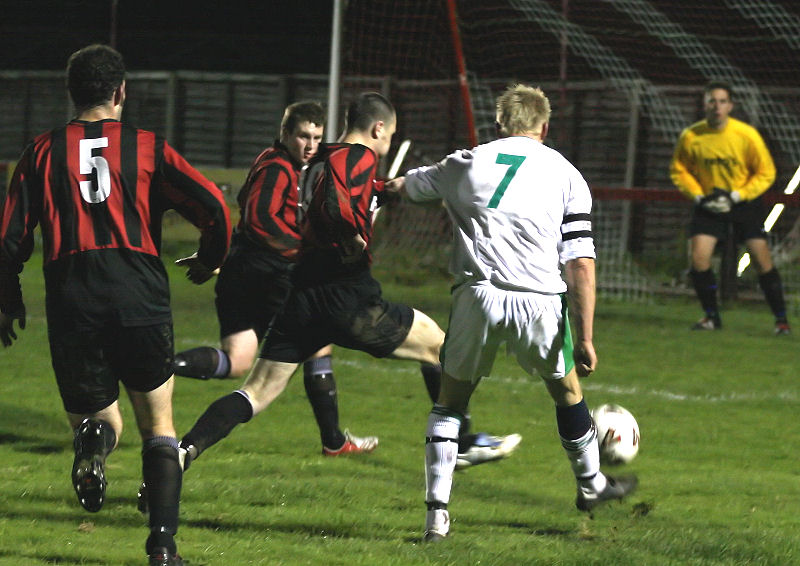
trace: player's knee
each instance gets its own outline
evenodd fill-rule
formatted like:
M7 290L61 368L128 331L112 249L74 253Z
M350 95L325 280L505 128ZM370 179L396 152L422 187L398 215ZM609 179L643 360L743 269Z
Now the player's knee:
M561 406L570 406L579 402L583 397L582 390L576 370L573 368L567 375L559 379L555 379L543 378L548 391L555 404Z
M708 271L711 267L711 255L704 253L697 253L693 252L691 257L692 267L695 271Z
M435 321L420 311L415 311L414 324L412 328L412 333L417 342L421 345L422 354L425 357L424 362L434 364L439 363L439 357L445 336L444 332Z
M252 366L253 360L251 356L234 355L230 356L230 368L228 378L233 379L240 379L246 377Z

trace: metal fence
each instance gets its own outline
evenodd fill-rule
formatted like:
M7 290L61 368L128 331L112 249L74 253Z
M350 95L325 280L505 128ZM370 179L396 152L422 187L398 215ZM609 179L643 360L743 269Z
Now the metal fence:
M204 168L246 168L260 151L277 137L283 107L299 99L327 100L328 80L327 75L256 75L167 71L161 72L132 72L128 74L128 95L123 120L164 135L190 162ZM584 81L565 84L542 84L553 106L549 144L559 150L579 168L592 186L670 188L668 166L674 143L644 110L635 87L602 81ZM394 101L399 119L395 144L407 138L414 142L404 167L431 162L469 143L458 81L399 80L383 76L344 76L341 112L354 94L366 90L380 90ZM72 116L62 72L0 72L0 160L13 161L36 134L64 123ZM642 206L624 203L618 242L621 250L650 255L673 254L688 212L685 204L665 202ZM662 86L655 95L677 109L687 125L701 117L700 91L691 88ZM473 97L473 105L491 121L493 99L510 81L481 82L483 101ZM783 189L797 165L780 150L780 142L766 137L780 171L775 186ZM785 102L789 108L800 107L800 89L781 88L768 92L771 97ZM779 236L793 226L797 209L789 209L776 227ZM758 126L757 117L740 114L736 114Z

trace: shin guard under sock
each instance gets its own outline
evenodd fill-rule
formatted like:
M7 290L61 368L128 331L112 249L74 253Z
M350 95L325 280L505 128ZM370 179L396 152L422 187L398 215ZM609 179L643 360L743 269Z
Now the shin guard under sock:
M242 391L236 391L213 402L198 420L189 432L182 439L181 446L185 447L193 444L197 449L198 455L208 448L228 435L237 425L249 421L253 415L253 408L248 396Z
M320 433L322 445L331 449L337 449L345 443L345 437L339 427L338 399L332 364L331 356L322 356L324 357L309 360L304 363L304 384L307 396L311 405Z
M175 375L205 380L210 379L224 379L229 376L231 367L230 359L226 352L217 348L209 347L200 347L176 353L173 368Z
M147 486L150 534L146 543L146 551L148 555L157 547L166 547L171 554L175 554L177 550L174 538L178 528L179 503L182 480L182 473L178 459L177 440L171 437L154 437L144 443L142 454L142 470L144 482Z

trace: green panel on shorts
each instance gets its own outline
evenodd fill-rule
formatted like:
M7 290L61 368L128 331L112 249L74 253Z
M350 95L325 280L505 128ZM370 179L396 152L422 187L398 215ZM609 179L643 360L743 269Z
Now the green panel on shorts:
M573 369L575 365L573 356L574 348L570 325L566 293L560 294L562 303L563 341L562 353L565 361L565 377Z

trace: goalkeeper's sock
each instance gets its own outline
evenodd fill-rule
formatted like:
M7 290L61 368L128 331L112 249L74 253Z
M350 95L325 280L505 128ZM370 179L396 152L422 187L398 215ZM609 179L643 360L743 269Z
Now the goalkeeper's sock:
M717 299L717 284L713 270L697 271L693 269L690 273L695 291L703 309L708 317L716 322L720 321Z
M426 502L430 503L437 502L445 505L449 502L458 451L458 433L461 425L462 415L435 404L429 415L426 436L425 456Z
M759 276L759 284L764 294L766 300L777 322L787 322L786 311L782 282L777 268L773 268L772 270Z
M246 392L238 390L213 402L198 420L189 432L181 440L180 446L186 448L191 445L195 446L197 450L197 456L206 449L224 438L239 424L247 422L254 416L254 409Z
M346 439L339 426L338 399L336 385L332 368L332 359L330 355L309 360L304 363L304 384L307 396L311 405L319 428L322 445L329 448L342 447Z
M578 403L565 407L556 406L556 416L559 434L562 445L570 462L574 474L580 486L600 492L605 486L605 477L600 473L600 460L596 429L584 399Z
M174 373L181 376L204 380L211 379L224 379L229 376L231 365L230 359L225 351L212 347L200 347L176 353L173 366Z

